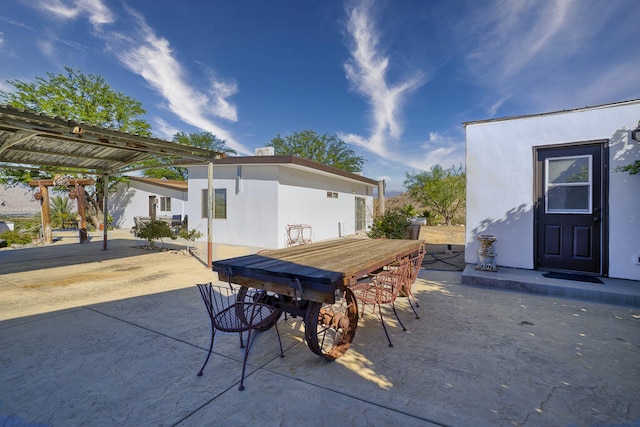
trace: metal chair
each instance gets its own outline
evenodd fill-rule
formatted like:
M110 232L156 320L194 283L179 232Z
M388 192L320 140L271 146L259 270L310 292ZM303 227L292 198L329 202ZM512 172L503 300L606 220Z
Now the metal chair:
M358 283L350 287L356 297L356 299L362 303L362 317L367 306L371 307L372 314L375 314L377 308L379 318L389 343L389 347L393 347L392 343L383 318L381 307L383 305L390 305L403 331L407 330L401 321L395 307L395 302L402 286L407 282L409 274L409 264L408 260L404 260L396 264L391 265L389 268L371 276L370 281Z
M280 356L284 357L281 340L277 326L277 321L281 311L270 305L261 302L261 294L255 290L244 287L233 287L230 282L228 286L211 285L211 283L197 284L211 322L211 339L208 353L203 365L197 376L202 376L211 355L216 331L227 332L238 332L240 339L240 347L245 349L244 354L242 372L239 390L244 390L244 380L247 361L251 347L255 340L257 331L269 329L271 325L275 327L280 347ZM247 332L247 338L246 347L243 338L243 332Z
M417 319L420 319L415 307L420 307L415 297L412 292L412 285L416 282L426 251L426 245L422 244L417 254L409 258L409 273L406 278L406 282L401 287L400 295L406 297Z

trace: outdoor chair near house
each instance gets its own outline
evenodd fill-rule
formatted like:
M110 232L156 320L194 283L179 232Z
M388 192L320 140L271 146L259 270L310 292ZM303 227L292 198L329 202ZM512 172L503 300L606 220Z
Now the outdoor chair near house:
M175 235L178 235L182 226L183 222L182 219L182 215L178 214L176 215L172 215L171 220L171 228Z
M214 285L208 283L197 285L206 308L210 321L211 331L210 344L207 356L197 376L202 376L212 352L216 331L238 333L240 340L240 347L244 349L242 371L239 390L244 390L244 381L246 366L250 350L255 340L258 331L263 331L275 326L280 348L280 356L284 357L282 345L277 325L277 321L281 312L273 306L260 302L260 295L256 293L256 290L243 287L234 286L230 283L226 285ZM247 332L246 345L243 337L243 332Z
M288 224L286 227L287 235L287 239L286 246L288 247L304 245L312 243L312 229L311 225L305 224Z
M377 313L389 343L389 347L393 347L384 319L382 312L382 305L390 305L403 331L407 330L399 317L395 306L395 302L403 285L407 283L410 272L410 266L408 258L392 265L376 274L369 277L366 281L360 282L350 287L358 301L362 304L361 317L363 317L367 307L371 307L371 312L375 315Z
M408 260L409 266L409 271L406 277L406 282L401 286L400 295L406 297L417 319L420 318L415 307L419 307L419 303L413 294L412 288L416 281L426 252L426 244L421 244L419 251Z

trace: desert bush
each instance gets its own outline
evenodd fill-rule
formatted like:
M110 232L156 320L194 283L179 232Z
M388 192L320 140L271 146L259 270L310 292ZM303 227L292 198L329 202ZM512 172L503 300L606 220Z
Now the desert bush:
M8 246L15 244L28 244L32 242L35 236L31 233L23 233L13 230L15 231L8 230L0 234L0 239L5 240Z
M409 219L406 211L401 208L388 209L384 214L374 217L373 223L367 235L371 238L406 239L408 235Z
M154 248L154 242L156 239L160 239L164 247L164 242L162 238L168 237L175 241L176 237L168 223L164 221L156 220L152 220L135 226L131 229L136 237L147 239L147 245Z

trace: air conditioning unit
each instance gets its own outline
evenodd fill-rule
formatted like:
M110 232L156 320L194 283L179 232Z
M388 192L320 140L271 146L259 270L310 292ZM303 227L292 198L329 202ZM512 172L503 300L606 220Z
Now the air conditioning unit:
M273 156L274 154L274 147L268 146L270 147L266 147L256 148L255 151L255 156Z

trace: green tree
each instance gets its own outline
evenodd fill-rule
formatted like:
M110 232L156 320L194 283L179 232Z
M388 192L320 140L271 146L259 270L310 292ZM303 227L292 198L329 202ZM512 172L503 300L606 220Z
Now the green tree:
M344 170L350 172L358 172L362 170L365 162L364 158L356 155L354 151L348 148L347 144L336 136L327 134L319 135L312 130L304 130L300 132L296 132L287 135L283 138L278 134L268 145L274 147L275 154L291 154Z
M68 224L74 221L75 217L72 211L72 204L67 196L55 196L51 198L51 221L53 227L63 227Z
M408 237L409 218L407 209L401 208L392 208L380 215L374 216L372 227L367 233L368 237L373 238L404 239Z
M435 165L427 172L423 172L416 174L406 174L406 179L404 183L408 190L410 197L443 217L447 225L451 225L452 219L465 207L466 199L466 194L465 190L466 182L466 175L461 166L458 168L452 167L445 170L439 165Z
M16 89L12 93L0 91L0 100L16 108L28 109L51 116L58 116L79 122L85 122L111 129L147 136L151 135L149 124L139 117L146 113L141 103L111 88L102 77L92 74L84 74L79 71L65 66L66 74L47 73L47 77L37 77L33 83L15 79L7 82ZM0 183L15 185L35 179L50 179L55 171L31 171L0 168ZM102 214L103 186L102 177L96 177L96 186L86 193L89 206L89 215L94 226L98 228ZM109 190L113 190L118 182L122 181L121 177L111 176L109 182Z
M6 103L16 108L28 109L51 116L58 116L80 122L86 122L102 127L145 136L151 136L151 126L145 121L138 118L146 113L141 103L111 88L109 84L100 76L92 74L85 74L69 67L65 67L66 74L58 74L48 73L46 78L36 77L34 82L27 82L17 79L8 81L16 90L11 93L0 91L0 99L4 99Z
M176 237L174 233L167 222L159 220L152 220L147 222L139 224L133 227L132 230L135 236L146 240L149 247L155 247L154 242L156 239L160 239L164 248L164 242L163 238L168 237L175 241Z
M176 133L173 137L173 141L179 143L196 147L215 151L229 155L234 155L238 153L226 145L226 141L219 139L213 133L206 132L196 132L188 134L183 132ZM172 165L175 158L169 157L163 159L153 160L145 162L145 165L154 167L144 170L143 175L150 178L162 178L187 181L187 169Z

